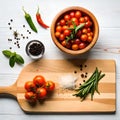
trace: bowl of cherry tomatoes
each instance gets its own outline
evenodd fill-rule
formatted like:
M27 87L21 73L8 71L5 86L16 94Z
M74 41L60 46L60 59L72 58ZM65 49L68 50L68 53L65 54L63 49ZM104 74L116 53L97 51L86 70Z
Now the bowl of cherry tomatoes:
M90 50L95 44L98 38L99 34L99 26L96 17L88 10L84 8L76 6L72 6L64 9L57 14L54 18L51 25L51 36L53 41L58 48L64 52L70 54L74 55L78 55L86 52Z

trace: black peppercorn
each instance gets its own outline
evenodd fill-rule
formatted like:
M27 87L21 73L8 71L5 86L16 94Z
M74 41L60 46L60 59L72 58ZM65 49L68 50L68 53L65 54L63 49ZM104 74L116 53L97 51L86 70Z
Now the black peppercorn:
M34 41L31 41L27 44L26 49L27 54L32 58L35 59L41 58L44 53L45 48L44 47L44 46L41 42L37 40L32 40Z

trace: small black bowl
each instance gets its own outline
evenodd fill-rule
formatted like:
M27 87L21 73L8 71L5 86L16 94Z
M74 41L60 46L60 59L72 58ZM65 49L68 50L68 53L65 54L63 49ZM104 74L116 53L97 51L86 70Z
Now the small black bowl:
M45 48L42 42L38 40L31 40L31 41L27 43L26 47L26 51L27 55L33 59L36 59L34 60L39 59L43 56L43 55L45 51Z

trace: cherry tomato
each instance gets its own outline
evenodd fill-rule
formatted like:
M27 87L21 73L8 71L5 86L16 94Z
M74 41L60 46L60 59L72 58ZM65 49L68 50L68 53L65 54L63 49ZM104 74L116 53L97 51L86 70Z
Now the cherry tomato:
M70 42L66 42L66 48L70 49L71 47L71 43Z
M84 16L85 22L86 22L90 20L89 16Z
M80 38L82 32L80 31L82 30L78 30L77 34L76 32L76 37Z
M93 32L90 32L90 35L93 36L94 35Z
M62 32L62 27L60 25L56 27L56 31L58 32Z
M66 14L64 17L65 22L66 21L69 21L70 19L70 15Z
M91 21L87 21L85 24L85 27L88 27L86 28L91 27L92 23Z
M88 36L88 37L87 41L90 42L91 42L93 38L91 37L93 36Z
M62 25L62 26L66 24L65 20L63 19L60 20L60 25Z
M59 40L62 41L65 39L65 35L64 34L60 34Z
M37 87L41 87L45 85L45 79L42 75L38 75L33 78L33 82L36 86Z
M46 90L49 91L53 91L55 88L55 83L52 81L47 81L45 85Z
M78 50L79 48L78 44L73 44L72 46L72 50Z
M67 29L63 31L65 32L63 33L65 36L69 36L71 32L69 32L71 31Z
M70 18L75 17L75 12L71 11L73 12L70 12L70 17L72 17Z
M82 15L80 11L76 11L75 13L75 17L79 19Z
M78 19L76 17L72 17L74 18L71 18L71 21L75 23L77 26L78 24Z
M79 40L78 38L74 40L74 43L79 45L81 43L80 38Z
M25 98L29 101L27 102L34 103L35 103L37 99L37 97L35 93L33 92L26 92L25 94Z
M79 23L85 23L85 18L84 17L80 17L79 21L81 22Z
M57 31L56 33L55 31L55 35L58 39L61 33Z
M36 91L36 87L34 83L32 82L34 81L27 81L24 86L24 87L29 93L30 91L35 92Z
M86 46L86 44L82 42L79 44L79 49L84 49Z
M64 46L65 48L66 44L66 41L65 40L61 42L62 46Z
M47 92L45 88L37 88L36 95L37 93L37 99L45 99L45 98L47 94Z
M83 28L82 31L82 33L86 34L88 31L86 28Z
M62 31L66 30L67 28L68 30L68 26L64 25L62 28Z
M82 34L80 38L81 38L82 41L87 41L88 36L86 34Z
M87 28L87 31L88 33L91 32L91 28Z
M74 27L74 25L72 24L68 27L73 29Z

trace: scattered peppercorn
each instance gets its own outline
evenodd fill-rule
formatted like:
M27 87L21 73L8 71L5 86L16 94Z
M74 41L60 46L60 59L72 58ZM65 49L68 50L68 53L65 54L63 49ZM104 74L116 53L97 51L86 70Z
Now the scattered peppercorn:
M85 82L85 80L82 81Z
M87 67L87 65L84 65L84 67Z
M12 47L9 47L9 49L12 49Z
M81 77L84 78L84 74L82 72Z
M77 72L75 69L74 73L76 74Z
M11 22L13 22L13 19L10 19Z
M12 27L9 27L10 30L12 30Z

